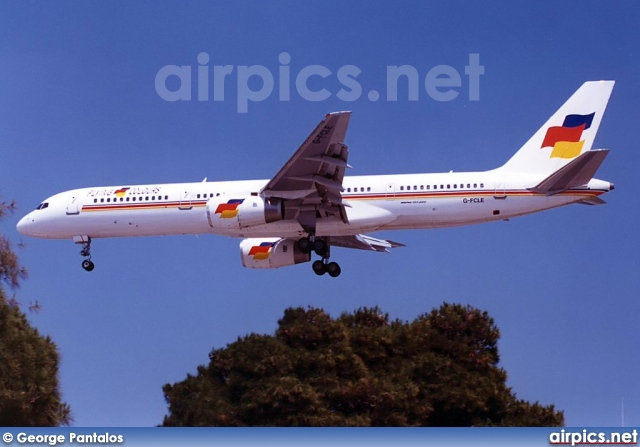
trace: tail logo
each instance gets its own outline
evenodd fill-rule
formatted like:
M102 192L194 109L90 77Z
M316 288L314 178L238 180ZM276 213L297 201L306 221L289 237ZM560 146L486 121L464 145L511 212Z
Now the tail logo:
M554 147L549 158L562 158L569 159L574 158L580 154L585 141L581 139L583 131L590 128L596 112L586 115L580 115L574 114L566 116L562 126L555 126L549 127L544 138L541 148L550 147Z
M249 256L253 256L253 260L265 260L269 258L271 250L274 244L273 242L263 242L257 246L252 246L248 254Z
M214 214L220 214L220 218L224 219L228 219L236 217L239 211L238 210L239 205L243 203L245 199L230 199L227 203L219 204L216 209Z

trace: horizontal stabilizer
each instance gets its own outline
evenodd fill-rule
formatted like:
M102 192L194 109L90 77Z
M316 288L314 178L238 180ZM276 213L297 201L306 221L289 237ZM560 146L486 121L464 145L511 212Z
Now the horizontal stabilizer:
M609 150L598 149L585 152L580 155L572 161L553 173L535 187L529 189L534 192L543 193L549 196L580 186L585 185L592 179L603 161L608 154Z
M593 197L591 198L585 199L575 203L577 203L587 205L601 205L606 204L606 201L598 197Z
M330 239L332 245L341 247L376 251L381 252L389 252L389 249L406 246L403 244L387 240L378 239L367 235L359 234L361 235L345 236L335 236Z

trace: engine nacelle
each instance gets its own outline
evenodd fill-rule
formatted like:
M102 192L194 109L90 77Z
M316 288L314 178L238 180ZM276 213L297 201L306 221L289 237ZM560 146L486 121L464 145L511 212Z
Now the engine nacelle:
M245 268L258 269L278 268L293 265L310 261L311 257L310 253L304 253L299 249L295 239L289 238L249 238L243 240L240 244L240 251L242 263Z
M240 229L249 227L278 221L284 219L284 209L282 200L278 199L264 198L256 196L248 196L250 197L236 198L229 199L220 197L210 198L206 207L209 224L212 228L229 229Z

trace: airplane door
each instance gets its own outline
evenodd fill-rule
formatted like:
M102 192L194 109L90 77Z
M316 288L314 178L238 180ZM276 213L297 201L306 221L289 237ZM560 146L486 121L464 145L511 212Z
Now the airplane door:
M192 198L191 191L184 191L183 195L181 197L179 207L180 210L188 210L192 209Z
M395 197L395 188L394 184L387 184L385 190L386 200L393 200Z
M497 199L506 199L506 189L504 180L500 179L496 184L496 187L494 193L494 198Z
M75 196L71 196L68 201L67 203L66 214L69 215L77 215L80 213L81 207L81 201L79 197Z

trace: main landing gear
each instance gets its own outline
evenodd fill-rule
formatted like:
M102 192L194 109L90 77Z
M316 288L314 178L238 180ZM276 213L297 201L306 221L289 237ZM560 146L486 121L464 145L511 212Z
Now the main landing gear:
M82 248L79 255L88 258L83 260L81 265L84 270L89 272L93 270L95 266L91 259L91 253L90 255L91 247L91 237L86 237L76 243L82 243Z
M312 265L312 268L315 273L320 276L327 273L332 277L336 277L340 275L341 269L338 263L334 262L329 262L330 254L330 245L328 241L324 239L311 236L311 238L304 237L298 240L298 248L305 253L310 253L313 251L323 259L314 261Z

